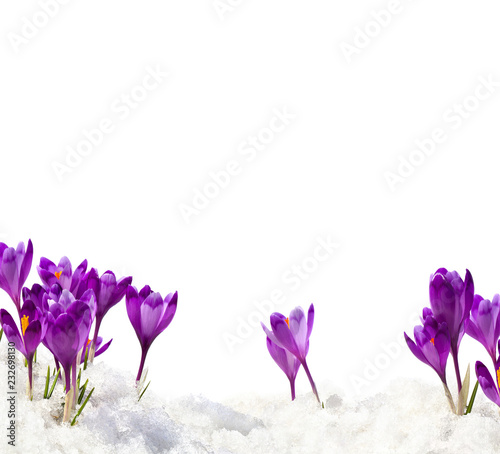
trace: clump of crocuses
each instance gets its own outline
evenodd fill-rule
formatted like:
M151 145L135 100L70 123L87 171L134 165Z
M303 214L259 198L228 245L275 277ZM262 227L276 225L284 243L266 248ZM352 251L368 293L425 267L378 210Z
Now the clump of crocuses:
M33 246L30 239L27 249L22 242L14 249L0 242L0 286L10 297L16 306L17 314L12 315L5 309L0 309L0 322L5 336L26 359L28 370L28 397L33 400L33 361L36 356L36 350L41 343L53 354L58 372L53 381L52 390L48 392L50 377L50 366L47 375L44 398L50 398L58 380L60 369L64 371L65 401L63 422L68 422L72 411L84 396L86 385L79 387L81 371L80 364L84 362L84 368L96 357L108 350L112 339L104 344L99 332L104 316L127 295L126 307L131 322L138 336L142 349L141 359L137 381L141 376L147 353L153 341L171 322L176 311L177 301L177 292L162 299L159 293L152 292L148 285L139 292L131 286L132 276L117 278L113 272L108 270L100 276L95 268L87 269L87 260L83 260L74 271L68 257L62 257L57 265L43 256L37 268L41 284L35 283L31 288L23 287L31 269L33 254ZM73 420L72 425L92 394L91 390ZM91 336L92 325L95 330ZM21 307L21 295L24 302Z
M267 336L267 344L268 350L274 360L286 375L289 381L291 390L291 399L295 400L295 381L299 368L302 365L311 385L314 394L319 402L320 401L316 386L310 372L306 361L306 357L309 350L309 339L312 331L314 320L314 306L311 304L308 311L307 320L304 311L301 307L297 307L291 311L289 317L285 317L283 314L275 312L270 317L271 331L263 324L261 325Z
M474 283L470 273L467 269L464 281L456 271L450 272L441 267L431 276L430 287L430 296L431 308L424 309L422 320L423 326L417 326L414 331L415 343L404 333L408 346L416 357L433 368L441 379L453 411L460 415L470 413L479 384L485 395L500 407L500 357L497 356L500 349L500 295L496 294L491 301L474 293ZM462 383L458 359L459 347L465 333L483 345L491 359L494 369L493 377L481 360L475 363L477 382L467 406L469 383L469 367ZM449 353L452 355L459 394L458 402L455 406L446 382L446 365Z
M469 386L469 368L462 383L458 359L459 346L468 323L474 296L474 284L471 273L467 270L464 281L456 271L449 271L444 268L440 268L431 276L429 287L430 304L431 308L424 308L422 322L423 326L416 326L414 330L415 343L404 333L408 347L416 357L434 369L442 381L448 400L453 411L460 415L464 415ZM448 356L451 352L453 360L459 395L456 407L449 390L446 379L446 367Z

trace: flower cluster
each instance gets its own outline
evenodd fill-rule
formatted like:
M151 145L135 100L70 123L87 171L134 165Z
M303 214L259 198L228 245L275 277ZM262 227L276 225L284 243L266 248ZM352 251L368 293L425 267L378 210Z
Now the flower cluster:
M421 320L423 325L414 327L414 341L404 332L407 344L413 354L420 360L434 369L441 380L452 409L456 414L463 415L471 411L475 395L474 390L468 405L466 405L469 387L469 369L462 382L458 358L459 347L465 333L482 344L492 360L495 373L493 379L487 367L480 361L476 362L475 369L478 382L484 394L500 407L500 358L496 355L500 347L500 295L496 294L490 302L474 292L474 284L471 274L467 269L463 280L456 271L449 272L444 268L440 268L431 276L429 290L431 308L424 308ZM446 367L449 354L452 356L459 394L457 406L455 405L447 384L446 375Z
M87 259L74 270L69 259L65 256L56 264L45 257L41 258L37 269L41 284L35 283L30 289L24 286L30 272L33 258L33 246L30 239L26 250L22 241L15 249L0 242L0 287L10 296L17 310L17 318L4 309L0 309L0 324L7 338L26 359L28 370L28 397L33 399L33 380L32 367L37 348L42 344L54 355L56 370L63 369L66 398L63 421L69 421L71 410L75 408L79 390L77 376L80 364L90 362L109 348L112 339L102 346L103 339L98 336L105 314L125 297L127 313L141 345L142 352L137 382L141 379L147 353L154 339L167 328L175 315L177 303L177 292L162 299L160 294L154 292L146 285L138 294L130 276L117 279L113 272L107 271L100 276L94 267L87 271Z

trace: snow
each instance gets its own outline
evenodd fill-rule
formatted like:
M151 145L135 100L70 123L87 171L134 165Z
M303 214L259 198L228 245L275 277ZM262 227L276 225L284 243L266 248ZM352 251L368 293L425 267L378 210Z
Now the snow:
M274 453L427 453L494 453L500 444L500 415L497 407L483 396L480 389L472 414L460 418L450 412L441 386L437 378L434 385L411 379L401 379L388 384L384 391L365 398L348 397L332 383L321 383L318 387L326 408L320 408L311 392L300 395L291 403L286 387L282 394L270 397L265 395L241 395L221 403L212 401L202 395L187 395L179 397L165 398L148 389L139 403L133 374L111 368L100 358L82 374L84 380L89 378L89 390L95 386L95 391L75 426L61 425L63 394L62 386L58 385L50 401L42 399L48 357L42 356L34 368L36 376L33 402L28 401L24 393L27 375L22 360L18 358L16 448L7 445L7 403L5 398L0 399L1 431L0 452L77 454L82 453L183 453L245 454ZM0 376L6 377L6 341L0 343ZM4 379L0 391L7 397L6 379ZM168 395L168 375L163 385Z

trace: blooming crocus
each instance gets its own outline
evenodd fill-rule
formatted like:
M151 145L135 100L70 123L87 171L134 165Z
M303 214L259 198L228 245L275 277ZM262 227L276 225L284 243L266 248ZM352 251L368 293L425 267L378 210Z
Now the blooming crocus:
M107 312L114 306L123 299L128 286L131 284L132 280L131 276L121 278L117 280L113 272L107 271L99 278L97 269L93 268L84 276L84 288L93 290L96 298L95 332L89 353L88 360L92 363L97 346L96 344L100 327L103 319Z
M500 357L494 362L495 366L495 375L496 380L493 379L489 371L483 363L479 361L477 361L475 366L477 378L482 389L485 395L493 402L500 407ZM500 351L500 341L498 347Z
M271 356L278 365L286 375L290 383L291 391L291 399L294 400L295 398L295 382L296 376L300 367L300 361L291 353L285 349L278 346L269 339L269 337L266 337L267 347L269 352Z
M466 333L479 342L486 348L494 364L496 364L497 356L496 346L500 336L500 295L496 294L491 301L483 298L479 295L475 295L474 298L469 321L466 327Z
M15 344L15 348L25 356L28 364L28 375L29 379L28 386L28 396L31 400L33 396L32 364L35 352L46 333L47 327L47 321L45 316L40 309L38 309L32 301L28 300L24 302L19 315L21 323L21 330L20 332L12 316L4 309L0 310L0 322L7 338L11 342Z
M51 261L43 256L40 260L40 264L37 268L38 273L46 289L50 288L55 284L59 284L62 288L70 291L75 297L79 296L77 293L82 279L87 268L87 260L84 260L73 272L70 260L66 257L62 257L57 266Z
M423 326L415 326L414 331L415 342L404 332L406 342L410 350L419 360L428 365L437 373L444 385L447 386L446 377L446 369L447 359L450 352L450 336L446 322L438 323L430 313L430 309L426 308L423 315Z
M92 321L92 307L95 307L93 291L91 289L83 295L80 300L71 300L67 290L64 290L58 302L51 305L48 313L47 311L48 327L44 340L44 344L54 355L63 368L65 373L66 389L67 394L63 421L69 420L69 409L73 406L76 399L75 385L76 383L76 367L77 357L80 351L85 346ZM74 374L71 378L71 370Z
M160 294L152 291L147 284L139 293L136 288L132 286L128 287L126 293L126 305L128 316L141 345L142 352L140 364L136 382L140 381L147 353L152 343L157 336L166 329L171 322L175 314L176 310L178 297L177 292L168 294L163 300Z
M261 323L262 326L267 336L274 344L295 356L303 367L310 382L314 394L319 402L320 401L316 387L307 365L306 358L309 348L309 338L312 331L314 320L314 306L311 304L308 311L307 321L304 311L300 306L292 310L288 318L281 314L276 312L270 316L271 330Z
M29 274L31 267L33 255L33 246L30 239L25 251L24 242L19 243L16 249L9 247L4 243L0 243L0 288L7 292L13 301L19 314L21 307L21 292L24 284Z
M459 274L455 271L449 272L444 268L440 268L431 276L429 289L430 297L430 302L433 315L438 323L446 322L450 335L450 348L454 363L459 392L462 386L458 362L458 351L459 345L465 331L465 324L469 318L474 296L474 283L470 272L466 270L465 280L462 280Z

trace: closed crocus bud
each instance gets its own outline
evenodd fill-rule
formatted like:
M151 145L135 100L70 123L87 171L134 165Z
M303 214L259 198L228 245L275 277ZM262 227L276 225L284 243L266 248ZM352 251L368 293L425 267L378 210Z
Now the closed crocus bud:
M0 288L4 290L10 297L14 303L19 314L21 307L21 293L25 282L29 274L31 268L33 255L33 246L30 239L25 251L24 242L19 243L16 249L9 247L4 243L0 243Z
M431 309L434 316L438 323L446 322L450 333L451 345L452 350L458 348L460 341L463 336L465 328L464 324L469 317L473 303L474 293L474 285L471 273L467 269L464 281L456 271L449 272L444 268L440 268L431 276L429 289Z
M465 332L466 325L469 319L471 309L473 304L474 292L474 285L471 273L467 269L464 281L456 271L449 272L444 268L440 268L431 276L429 289L431 309L435 319L439 323L446 323L450 334L450 348L455 367L458 389L461 390L462 386L458 361L458 351L461 340Z
M171 322L176 312L177 303L178 297L177 292L168 294L163 300L160 293L152 292L149 286L146 285L139 293L133 285L128 287L126 293L126 307L129 318L141 345L142 355L136 382L140 381L147 353L152 343L160 333L164 331Z

